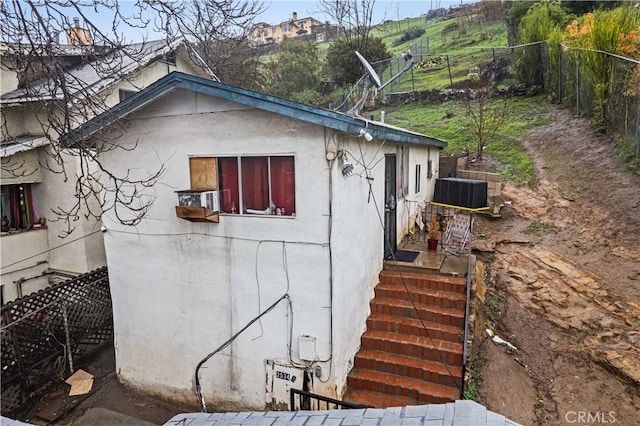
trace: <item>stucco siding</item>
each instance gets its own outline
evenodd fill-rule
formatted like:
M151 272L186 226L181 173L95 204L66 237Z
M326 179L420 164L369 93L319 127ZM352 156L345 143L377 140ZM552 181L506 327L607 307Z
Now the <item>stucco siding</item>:
M150 105L148 111L161 116L130 119L127 131L118 141L123 145L139 143L134 151L115 150L102 155L102 161L121 173L130 168L137 177L155 171L163 164L166 170L160 182L147 192L155 201L145 220L135 228L123 227L109 210L102 219L108 229L105 238L113 297L117 368L122 379L144 390L193 403L193 376L198 362L288 291L293 311L293 323L290 330L291 313L284 301L241 336L228 348L211 359L201 371L202 388L207 400L219 406L265 408L265 359L289 359L288 345L291 340L291 357L298 365L298 335L316 336L317 359L326 359L330 356L329 335L328 176L325 154L322 128L261 111L216 106L186 92L168 109ZM275 155L295 155L296 217L221 215L219 223L191 223L175 216L176 190L189 189L189 156ZM149 353L157 354L150 363Z
M26 295L45 287L48 283L47 277L42 275L47 270L48 248L47 233L46 229L41 229L0 236L0 244L2 253L1 260L3 295L5 302L13 300L22 295ZM21 287L21 292L17 289L19 284ZM15 282L26 280L20 284Z

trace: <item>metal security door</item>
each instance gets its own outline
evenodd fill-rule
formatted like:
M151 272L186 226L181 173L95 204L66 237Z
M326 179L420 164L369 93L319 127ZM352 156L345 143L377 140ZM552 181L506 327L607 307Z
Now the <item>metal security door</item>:
M385 156L385 203L384 255L385 259L390 258L397 248L396 215L396 154L389 154Z

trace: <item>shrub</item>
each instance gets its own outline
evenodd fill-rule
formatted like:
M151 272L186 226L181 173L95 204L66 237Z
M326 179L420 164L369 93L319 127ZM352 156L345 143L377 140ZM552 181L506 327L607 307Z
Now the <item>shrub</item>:
M420 27L412 27L407 30L400 38L393 41L393 46L397 46L408 41L419 38L425 33L425 29Z

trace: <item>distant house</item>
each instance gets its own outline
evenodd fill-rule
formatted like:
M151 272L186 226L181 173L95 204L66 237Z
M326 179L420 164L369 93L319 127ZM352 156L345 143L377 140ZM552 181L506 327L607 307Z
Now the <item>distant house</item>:
M255 45L263 45L278 44L286 38L295 38L304 37L319 42L327 41L337 30L335 26L328 23L324 24L315 18L309 17L298 19L297 13L293 12L291 19L276 25L272 25L262 22L255 25L251 31L250 38Z
M65 100L56 81L49 76L46 69L25 68L19 58L26 46L2 44L0 48L2 91L0 101L2 121L0 156L2 161L1 214L3 221L0 241L2 245L1 272L1 294L3 303L44 288L57 279L70 277L105 265L105 258L99 222L79 212L74 232L66 238L59 238L64 232L64 223L55 221L56 216L51 210L68 208L74 204L75 182L74 175L82 172L75 156L63 156L68 177L50 170L60 170L59 165L53 164L49 155L51 138L56 138L54 126L49 126L47 111L55 110ZM55 46L55 61L65 67L65 77L71 94L79 101L88 94L100 100L98 113L145 87L168 73L177 70L202 76L210 76L188 49L181 39L168 45L164 40L129 45L126 52L134 52L136 60L122 51L112 52L105 46L86 46L91 40L90 34L76 23L67 33L69 44ZM79 125L94 114L73 112ZM88 52L98 57L87 61ZM95 211L99 212L100 208L96 199Z
M155 198L147 219L133 229L122 225L111 210L104 213L105 245L113 300L117 371L120 379L139 390L194 404L194 372L201 359L249 324L254 324L201 367L198 376L206 402L217 410L287 408L290 387L341 397L363 331L373 291L387 251L395 250L397 238L406 234L410 217L416 214L417 201L427 201L433 192L443 141L386 124L344 114L181 73L172 73L79 128L68 142L80 141L94 145L115 140L132 151L118 150L105 153L101 160L116 170L153 170L162 165L167 171L159 183L142 195ZM126 131L114 124L125 122Z

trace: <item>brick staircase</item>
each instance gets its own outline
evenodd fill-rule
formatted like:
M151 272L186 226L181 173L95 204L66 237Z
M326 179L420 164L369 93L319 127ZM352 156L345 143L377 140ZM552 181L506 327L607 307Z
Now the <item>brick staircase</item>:
M343 399L356 404L372 407L385 407L434 403L445 403L460 399L460 386L462 382L463 344L465 304L465 278L426 274L419 272L401 272L393 270L383 270L380 274L374 297L371 303L371 314L367 321L367 330L361 338L361 347L354 360L354 366L347 379L348 390ZM403 280L428 331L427 335L403 285Z

